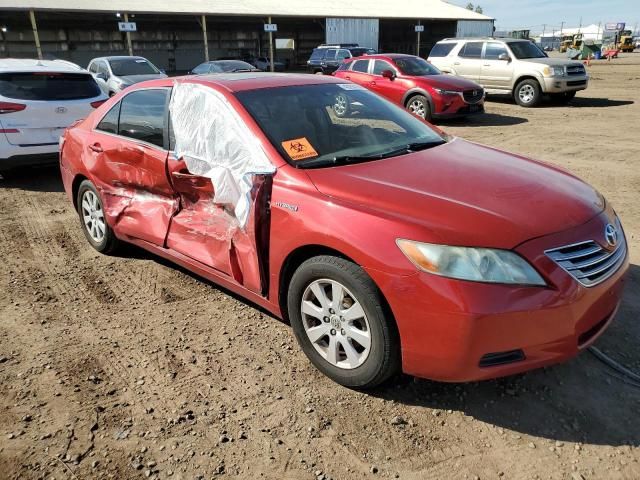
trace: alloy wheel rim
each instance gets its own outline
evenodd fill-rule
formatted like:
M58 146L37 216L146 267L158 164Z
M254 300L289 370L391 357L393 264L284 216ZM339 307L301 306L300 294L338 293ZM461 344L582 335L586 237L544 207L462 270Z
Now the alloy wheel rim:
M347 100L345 96L343 95L337 95L335 98L335 103L334 101L333 109L336 114L336 115L341 116L345 114L347 110Z
M83 220L86 230L93 241L99 244L104 240L106 229L103 210L96 194L90 190L86 190L82 196L81 207Z
M343 285L335 280L327 279L320 279L309 284L302 295L301 309L302 319L305 332L312 345L325 361L341 369L350 370L358 367L363 364L368 357L371 347L371 331L367 317L361 305L352 293Z
M425 106L423 102L419 100L414 100L409 104L409 109L413 114L423 118L425 117Z
M525 85L519 89L519 96L520 100L524 103L531 103L535 95L535 93L534 88L530 85Z

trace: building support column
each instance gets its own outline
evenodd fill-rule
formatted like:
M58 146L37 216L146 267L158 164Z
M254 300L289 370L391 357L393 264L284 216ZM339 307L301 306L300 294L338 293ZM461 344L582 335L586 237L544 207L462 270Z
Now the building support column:
M208 62L210 58L209 59L208 37L207 30L206 15L202 15L201 20L201 24L202 28L204 45L205 61Z
M416 33L416 56L420 57L420 47L421 33L422 32L418 31ZM419 19L417 23L418 26L421 25L421 21Z
M30 10L29 13L30 20L34 37L37 53L38 59L41 60L43 59L42 51L37 26L34 10Z
M133 52L131 38L131 34L128 30L125 33L127 43L128 51L129 56L133 56ZM129 22L129 20L128 13L124 13L124 20L125 22Z
M270 66L270 71L274 73L274 53L273 36L273 32L269 30L269 44ZM271 24L273 19L269 15L268 19L268 23Z

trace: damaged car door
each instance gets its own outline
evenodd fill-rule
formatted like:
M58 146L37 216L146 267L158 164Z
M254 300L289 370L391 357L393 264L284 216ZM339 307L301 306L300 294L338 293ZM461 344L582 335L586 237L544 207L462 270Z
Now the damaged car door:
M119 234L147 241L163 247L171 218L178 206L178 201L167 176L166 165L168 153L167 105L170 88L152 88L131 92L117 102L96 126L94 142L88 146L87 163L101 191L108 221Z

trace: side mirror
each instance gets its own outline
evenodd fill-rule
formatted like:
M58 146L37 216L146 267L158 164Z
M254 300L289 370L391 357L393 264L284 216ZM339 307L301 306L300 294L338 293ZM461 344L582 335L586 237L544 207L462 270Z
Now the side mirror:
M100 79L104 81L107 81L108 79L107 73L101 72L96 75L96 78Z
M509 61L511 60L510 56L506 53L503 53L499 55L498 60L505 61Z
M160 71L162 74L166 74L166 70L164 69L160 69Z
M383 70L381 74L382 76L382 77L392 80L395 78L395 74L392 70L386 69L388 70Z

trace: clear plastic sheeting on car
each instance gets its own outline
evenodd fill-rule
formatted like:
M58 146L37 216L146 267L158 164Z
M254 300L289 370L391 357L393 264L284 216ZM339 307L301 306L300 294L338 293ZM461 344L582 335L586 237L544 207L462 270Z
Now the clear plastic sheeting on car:
M261 145L232 106L222 94L207 86L192 83L176 82L173 90L169 108L175 140L174 152L177 158L183 158L190 173L211 179L214 189L214 203L227 207L234 215L242 228L246 225L251 205L250 195L253 184L253 175L274 173L275 169L269 160Z

